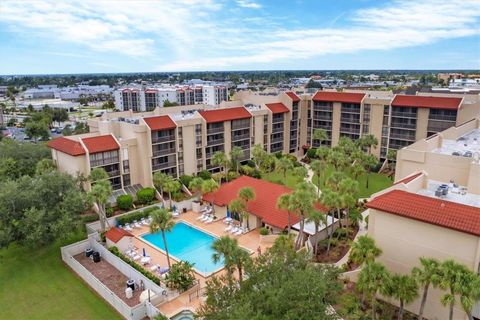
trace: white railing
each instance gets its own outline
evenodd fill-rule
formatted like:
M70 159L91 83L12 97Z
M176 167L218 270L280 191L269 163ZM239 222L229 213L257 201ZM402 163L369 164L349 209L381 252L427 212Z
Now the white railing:
M125 319L132 320L139 320L147 317L153 317L161 313L152 304L147 301L132 307L129 306L98 279L79 262L73 256L83 253L88 248L92 248L96 251L100 252L101 257L130 279L134 280L138 283L143 282L145 289L149 289L158 294L152 299L153 303L158 304L162 302L166 297L162 295L165 290L144 276L139 272L111 253L105 248L95 241L97 235L93 234L87 239L61 248L62 260L76 273L93 289L122 315Z

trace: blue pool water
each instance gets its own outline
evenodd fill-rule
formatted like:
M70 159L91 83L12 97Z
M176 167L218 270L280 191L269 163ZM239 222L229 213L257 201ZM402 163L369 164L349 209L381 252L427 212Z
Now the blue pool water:
M211 273L223 267L223 260L215 264L212 260L212 256L214 251L211 247L216 238L183 222L177 222L171 231L165 233L167 245L169 250L169 254L180 260L187 261L194 264L194 268L198 271L204 273ZM142 238L157 247L163 250L165 249L161 232L160 230L158 233L142 235Z

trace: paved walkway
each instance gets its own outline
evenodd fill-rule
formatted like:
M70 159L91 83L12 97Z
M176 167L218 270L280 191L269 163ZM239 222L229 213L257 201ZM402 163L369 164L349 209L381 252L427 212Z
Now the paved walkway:
M317 192L320 196L321 194L321 190L314 184L312 180L315 174L308 164L301 162L301 163L307 170L307 176L305 179L305 181L309 182L314 186L315 192Z

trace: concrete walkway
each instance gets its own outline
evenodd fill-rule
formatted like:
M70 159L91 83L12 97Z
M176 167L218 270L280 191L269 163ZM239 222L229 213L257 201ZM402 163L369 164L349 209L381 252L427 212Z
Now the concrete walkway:
M315 192L321 195L321 190L314 184L312 179L313 179L315 173L313 171L308 164L301 162L301 163L307 170L307 176L305 179L305 181L309 182L314 186Z

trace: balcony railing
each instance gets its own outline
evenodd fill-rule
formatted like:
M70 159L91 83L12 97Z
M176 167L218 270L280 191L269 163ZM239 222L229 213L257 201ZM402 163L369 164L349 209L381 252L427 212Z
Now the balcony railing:
M224 127L219 127L217 128L213 128L207 129L207 134L223 133L224 131Z
M391 128L406 129L416 130L416 124L400 123L396 123L392 121L390 126Z
M340 128L340 133L353 134L357 134L357 136L360 132L360 128L349 128L351 129Z
M236 141L241 140L250 139L250 134L248 133L246 134L236 135L232 135L232 141Z
M410 141L415 141L415 136L410 135L400 134L390 133L390 138L395 139Z
M113 157L115 158L107 158L98 160L90 161L90 165L92 168L95 167L107 165L117 163L119 163L119 158L117 157Z
M155 171L172 167L174 167L176 166L176 162L175 161L171 161L169 162L168 162L156 164L152 166L152 170Z
M172 148L168 148L170 149L154 150L153 153L153 157L166 156L164 155L174 154L176 151L176 149Z
M175 141L175 136L173 135L168 135L170 136L153 137L152 138L152 144Z
M391 116L394 117L411 118L417 118L417 113L407 112L392 111L392 112Z
M118 170L114 170L112 171L106 171L109 177L113 177L120 176L120 171Z
M207 145L210 146L224 144L224 139L215 139L211 140L207 140Z
M281 126L275 125L272 126L272 133L283 132L284 128L283 123Z
M276 138L271 138L271 142L272 144L278 142L283 142L284 138L282 137L274 137Z
M231 129L234 130L250 129L250 125L249 124L245 125L238 125L232 124Z

